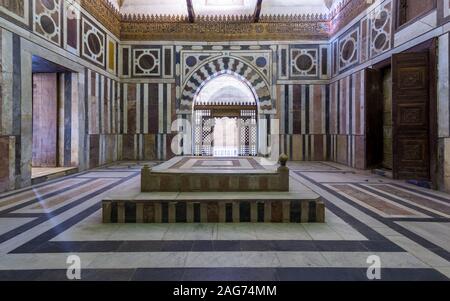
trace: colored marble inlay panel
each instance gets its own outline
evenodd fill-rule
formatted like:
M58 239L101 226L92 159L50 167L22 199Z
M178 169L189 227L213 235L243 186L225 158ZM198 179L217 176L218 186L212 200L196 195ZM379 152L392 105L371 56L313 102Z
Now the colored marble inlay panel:
M105 53L106 37L103 31L97 28L94 24L87 20L88 19L82 18L82 53L83 57L103 67L105 64Z
M35 188L31 190L18 194L5 198L0 201L0 208L13 204L20 201L29 200L35 198L41 197L46 194L54 192L61 189L65 189L73 185L75 185L83 181L79 179L70 179L59 183L51 184L46 185L42 187Z
M158 114L159 110L159 85L157 84L149 84L148 86L149 91L148 92L149 97L148 102L148 130L150 134L158 134L159 120Z
M0 191L6 190L9 189L10 185L10 172L12 172L12 170L10 170L10 163L8 159L10 156L10 141L9 137L0 137L0 155L2 159L0 161ZM0 204L1 207L3 205L1 204Z
M349 185L332 185L332 187L345 194L376 209L377 210L382 212L388 215L395 216L413 216L413 213L398 206L394 205L379 198L364 192L353 187Z
M122 154L123 159L128 160L134 160L136 159L135 144L135 135L123 135L122 142L123 147Z
M116 69L116 44L113 40L112 41L108 35L108 47L107 51L108 55L108 69L110 72L115 73Z
M85 193L86 193L95 189L100 189L118 180L112 179L99 179L91 182L87 184L77 188L69 192L64 193L52 198L48 199L40 200L39 203L27 209L36 210L41 210L50 209L61 204L70 200L78 197Z
M265 169L255 159L251 158L241 158L237 159L231 158L218 158L204 159L185 157L171 166L167 166L167 170L173 170L177 169L184 170L194 169L199 170L208 170L212 168L217 169L229 169L244 170Z
M337 162L345 165L349 163L348 156L349 156L348 151L348 140L347 136L342 135L338 135L340 136L337 136Z
M90 162L90 168L93 168L99 166L100 161L99 160L100 140L100 135L90 135L90 148L89 152L90 156L89 158Z
M35 0L34 3L34 31L39 35L56 44L56 45L60 45L61 41L61 28L60 24L61 2L60 0Z
M137 107L136 100L136 86L137 85L132 84L128 85L128 92L127 90L128 95L127 110L128 108L127 117L127 122L128 120L127 127L127 133L131 134L135 134L136 132L136 109L137 111L136 105Z
M4 132L3 117L3 109L4 105L3 100L3 91L4 89L3 84L4 86L3 77L3 56L2 54L3 50L2 33L2 29L0 29L0 135L5 134Z
M442 7L442 14L444 18L448 18L450 15L450 0L443 0ZM440 8L439 4L441 3L438 3L438 8Z
M65 32L66 36L66 40L67 46L71 47L77 53L79 49L78 43L79 41L79 19L80 11L76 8L70 5L67 5L66 10L66 30Z
M428 198L422 197L412 193L399 189L393 187L388 185L374 185L373 187L393 195L397 197L405 199L416 204L430 208L446 214L450 214L450 206L441 203L437 201L434 201Z
M365 153L366 145L366 138L363 136L355 136L355 155L354 153L355 159L355 167L359 169L363 169L366 168L366 151Z
M0 12L1 12L25 24L29 24L28 12L29 10L29 1L27 0L0 0Z
M157 157L155 146L155 139L156 139L155 135L145 135L143 136L144 144L144 151L143 149L144 155L144 160L155 160Z

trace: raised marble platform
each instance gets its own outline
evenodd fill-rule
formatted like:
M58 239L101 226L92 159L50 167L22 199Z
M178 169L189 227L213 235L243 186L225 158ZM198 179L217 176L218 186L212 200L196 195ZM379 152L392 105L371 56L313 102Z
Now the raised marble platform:
M285 166L278 166L263 158L243 157L224 158L182 157L176 157L154 168L143 168L141 175L141 188L142 192L154 192L158 191L167 192L234 192L239 191L243 192L248 191L289 191L289 169Z
M224 223L228 222L237 223L241 222L292 223L324 222L325 216L325 207L319 196L308 190L303 192L224 192L220 193L214 192L201 193L189 192L180 193L176 192L141 193L111 197L103 200L103 223L109 223Z
M319 196L306 187L289 187L289 170L286 166L287 156L281 156L279 165L260 158L213 158L191 157L176 157L152 169L145 165L141 172L141 187L131 188L104 199L102 203L103 223L214 223L265 222L292 223L325 222L325 207Z

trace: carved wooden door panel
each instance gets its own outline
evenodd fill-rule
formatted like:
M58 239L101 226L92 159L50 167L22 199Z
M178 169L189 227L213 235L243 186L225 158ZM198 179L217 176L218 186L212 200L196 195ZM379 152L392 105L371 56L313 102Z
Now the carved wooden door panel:
M394 178L401 179L430 180L430 120L429 116L430 106L429 56L427 52L423 53L406 53L394 55L392 60L393 78L393 161L393 170Z

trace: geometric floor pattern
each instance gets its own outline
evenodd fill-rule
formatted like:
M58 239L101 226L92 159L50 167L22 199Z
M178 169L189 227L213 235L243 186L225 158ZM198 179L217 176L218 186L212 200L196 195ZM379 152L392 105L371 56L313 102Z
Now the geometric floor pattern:
M291 170L291 188L306 186L321 196L326 205L326 224L101 224L101 199L113 192L140 185L140 169L144 163L123 162L54 180L28 188L0 195L0 280L66 280L67 258L71 254L81 257L82 280L151 280L155 281L234 280L292 281L303 280L367 280L368 257L375 254L381 259L381 280L450 280L450 195L425 189L328 162L292 162L288 164ZM157 163L144 162L153 166Z

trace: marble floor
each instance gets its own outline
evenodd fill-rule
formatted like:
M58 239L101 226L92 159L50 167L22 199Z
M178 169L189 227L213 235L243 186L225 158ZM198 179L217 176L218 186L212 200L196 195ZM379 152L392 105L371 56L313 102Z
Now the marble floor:
M156 165L152 162L123 162L53 180L24 189L0 195L0 280L66 280L68 255L77 255L81 258L82 280L308 280L367 280L368 256L375 255L381 259L381 280L450 280L450 195L425 189L328 162L290 162L292 187L306 186L322 196L327 208L325 224L102 224L100 202L107 195L131 187L139 187L139 169L145 163Z

